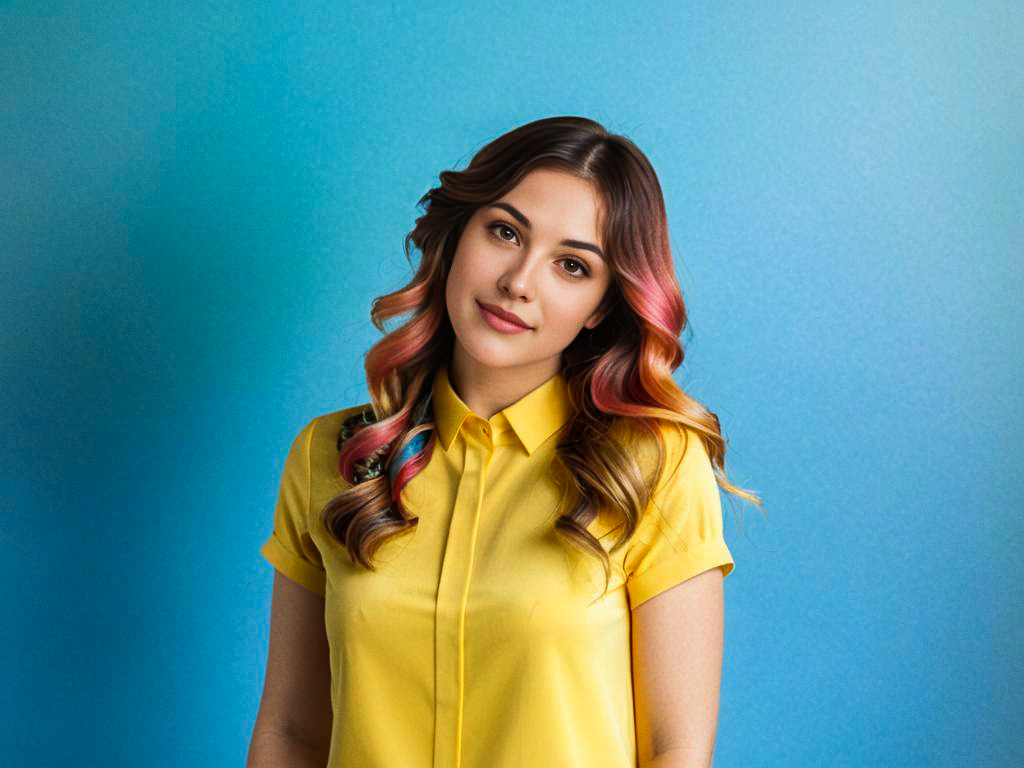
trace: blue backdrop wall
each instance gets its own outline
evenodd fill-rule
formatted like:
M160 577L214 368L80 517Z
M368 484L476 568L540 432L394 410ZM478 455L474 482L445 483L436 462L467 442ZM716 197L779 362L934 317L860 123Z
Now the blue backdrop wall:
M1024 12L1018 2L588 3L292 2L3 2L0 12L0 464L3 556L0 560L0 765L204 766L242 764L263 683L272 571L257 552L270 530L278 477L291 437L313 415L366 400L362 354L379 335L369 322L370 299L401 285L411 273L400 248L421 194L490 139L522 122L554 114L586 114L633 138L653 161L663 183L677 267L693 324L679 381L721 416L732 480L762 494L766 508L727 514L726 535L738 563L727 583L726 645L716 766L1010 766L1024 721L1024 599L1021 582L1024 293Z

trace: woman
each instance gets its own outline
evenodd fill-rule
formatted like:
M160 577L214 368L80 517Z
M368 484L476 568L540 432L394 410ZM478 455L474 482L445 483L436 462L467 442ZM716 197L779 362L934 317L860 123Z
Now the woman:
M758 503L757 497L729 484L724 472L725 443L716 416L680 390L670 376L684 358L679 339L687 318L673 268L661 189L651 165L633 143L588 119L558 116L521 126L484 146L463 172L447 171L420 202L425 211L405 241L423 255L410 285L373 302L373 323L412 313L365 355L371 402L316 417L299 432L285 462L272 534L260 552L275 568L266 681L249 753L249 765L529 767L710 766L716 728L723 642L723 579L734 567L723 536L718 486Z

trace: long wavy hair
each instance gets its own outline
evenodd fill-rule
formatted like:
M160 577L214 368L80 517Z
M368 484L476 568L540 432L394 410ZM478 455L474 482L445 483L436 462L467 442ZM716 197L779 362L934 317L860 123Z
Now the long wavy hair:
M565 170L594 185L603 203L602 245L614 279L600 307L607 312L595 329L584 329L563 352L563 371L574 413L559 434L552 470L564 491L555 527L567 542L600 559L608 579L610 554L629 541L665 467L665 447L661 429L668 422L694 429L705 443L719 487L761 506L759 497L730 483L725 472L726 443L716 415L680 389L671 376L685 357L680 337L688 319L675 274L661 187L650 162L632 141L587 118L565 116L535 120L498 137L478 151L464 171L442 170L439 183L418 200L423 212L405 239L405 255L412 265L411 246L422 254L417 271L407 286L374 299L370 318L384 336L364 356L371 403L346 420L338 439L338 470L350 486L325 505L320 518L330 535L345 546L353 561L373 571L372 555L386 539L417 524L401 506L399 492L429 461L436 439L430 400L434 373L448 361L455 340L445 303L445 284L463 228L476 210L499 199L535 168ZM605 508L621 517L621 532L608 551L587 528ZM641 468L630 447L636 439L655 441L658 459L654 468ZM385 321L412 313L398 328L386 333Z

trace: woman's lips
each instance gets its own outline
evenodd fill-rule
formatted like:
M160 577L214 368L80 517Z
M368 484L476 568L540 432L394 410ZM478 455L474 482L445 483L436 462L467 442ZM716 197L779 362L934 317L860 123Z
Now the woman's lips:
M483 305L477 302L481 314L487 323L496 330L501 332L510 334L523 332L531 329L522 325L519 325L503 318L490 311Z

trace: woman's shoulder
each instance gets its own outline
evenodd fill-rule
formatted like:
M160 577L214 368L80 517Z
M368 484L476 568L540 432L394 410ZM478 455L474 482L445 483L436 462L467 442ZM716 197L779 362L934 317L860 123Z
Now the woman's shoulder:
M337 465L338 455L341 444L364 425L373 422L373 412L371 404L363 403L317 414L307 421L294 438L292 452L293 460L306 465L311 478L338 477Z
M371 403L363 403L321 413L309 420L303 429L308 432L309 444L320 452L330 453L336 456L341 444L361 428L376 421Z
M612 431L623 447L645 468L652 466L656 463L660 453L665 464L675 464L685 459L689 463L708 457L708 452L702 433L695 428L685 424L665 419L659 419L647 428L635 420L620 419L614 426Z

